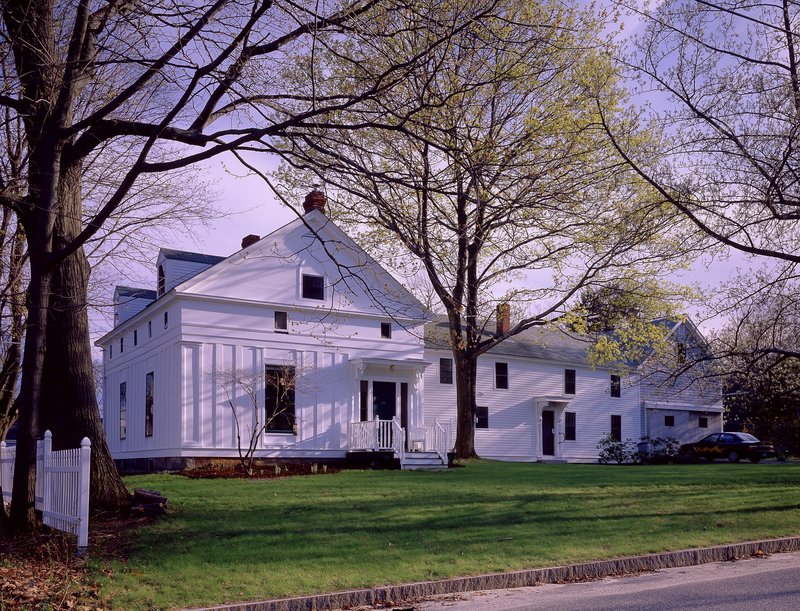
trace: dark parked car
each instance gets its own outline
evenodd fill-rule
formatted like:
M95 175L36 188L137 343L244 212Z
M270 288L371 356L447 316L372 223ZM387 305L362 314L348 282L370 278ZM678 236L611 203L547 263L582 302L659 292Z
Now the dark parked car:
M682 445L679 449L679 455L686 460L693 460L704 459L709 461L719 458L725 458L730 462L737 462L742 458L748 458L751 462L756 463L762 459L776 456L772 444L762 442L755 437L747 433L736 432L712 433L698 442Z

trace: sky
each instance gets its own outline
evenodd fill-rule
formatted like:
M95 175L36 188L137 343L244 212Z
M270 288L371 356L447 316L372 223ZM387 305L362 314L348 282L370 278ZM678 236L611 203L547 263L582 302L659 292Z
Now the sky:
M239 250L242 237L249 234L267 235L295 218L295 213L278 202L265 183L258 176L248 175L247 170L231 157L226 159L209 162L203 171L217 193L215 205L226 213L225 217L214 222L207 228L198 225L192 233L173 238L170 243L164 243L163 247L227 256ZM695 283L704 288L710 288L732 277L738 268L748 268L751 262L742 254L732 253L725 256L708 257L695 261L690 270L673 279L679 282L688 284ZM155 288L155 260L158 254L155 248L137 275L138 285L145 288ZM704 321L705 315L696 308L688 313L698 322L704 331L718 328L725 320L718 318ZM630 36L638 30L640 25L637 19L629 16L624 19L624 36ZM268 171L276 168L276 161L263 156L257 159L249 158L262 170ZM97 319L94 325L99 335L109 329L109 322ZM130 284L133 280L119 278L119 284ZM295 202L300 209L302 202ZM107 290L113 293L113 286Z

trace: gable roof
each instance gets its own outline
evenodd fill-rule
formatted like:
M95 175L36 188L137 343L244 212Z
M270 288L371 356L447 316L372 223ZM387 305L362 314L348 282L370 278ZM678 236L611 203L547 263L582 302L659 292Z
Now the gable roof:
M286 239L293 235L306 243L299 252L309 252L318 249L312 258L318 262L324 259L329 260L340 277L328 279L342 292L350 291L356 295L360 289L371 301L369 314L379 313L400 320L426 320L431 318L430 313L409 290L367 253L333 221L317 209L308 212L244 248L192 276L172 289L178 293L206 292L215 281L230 281L230 270L227 265L245 265L261 257L274 259L296 257L298 253L297 249L288 249L281 255L280 249Z
M556 328L539 326L527 329L504 340L489 350L488 354L576 364L589 366L588 351L592 342L591 337L571 335ZM450 350L448 321L440 319L425 325L425 349ZM488 339L493 335L485 330L482 336Z

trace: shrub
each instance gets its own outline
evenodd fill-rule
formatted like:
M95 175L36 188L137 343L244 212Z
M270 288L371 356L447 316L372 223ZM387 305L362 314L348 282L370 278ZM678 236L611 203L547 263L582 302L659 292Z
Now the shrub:
M678 440L672 437L660 438L651 438L644 436L638 445L637 462L648 464L670 464L676 462L678 457L680 444Z
M638 461L638 451L637 444L630 439L622 441L618 441L609 434L606 434L596 446L599 451L598 462L602 464L616 463L617 464L629 464Z

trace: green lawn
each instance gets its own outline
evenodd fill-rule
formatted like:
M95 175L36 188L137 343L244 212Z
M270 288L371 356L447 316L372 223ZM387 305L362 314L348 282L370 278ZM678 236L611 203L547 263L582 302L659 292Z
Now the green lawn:
M139 532L128 564L114 566L112 579L103 579L103 591L115 609L169 608L249 600L471 574L527 568L763 538L800 535L800 464L724 464L638 467L526 464L474 461L446 472L355 471L273 480L191 480L178 476L158 475L127 478L128 486L158 490L169 497L170 514Z

